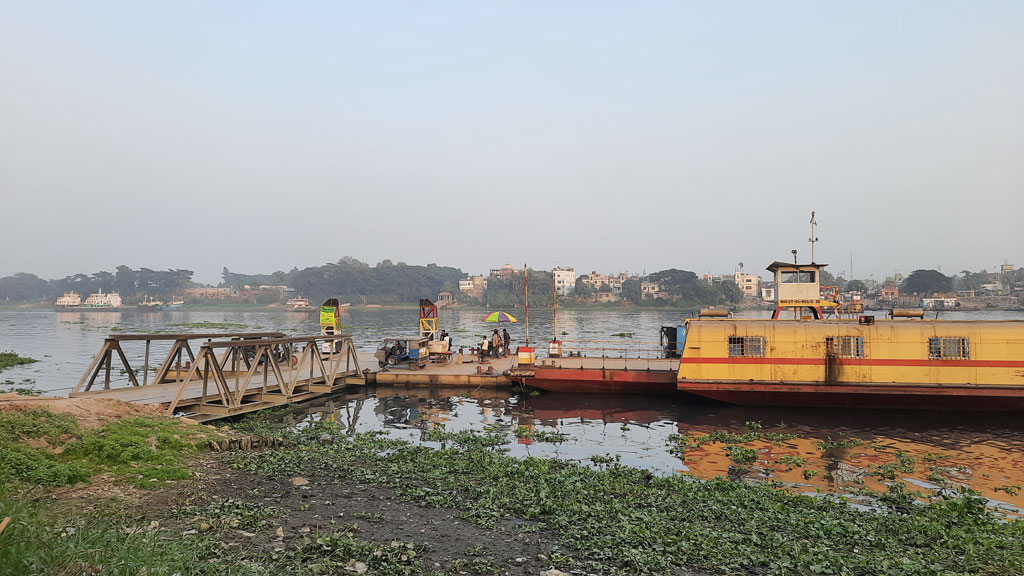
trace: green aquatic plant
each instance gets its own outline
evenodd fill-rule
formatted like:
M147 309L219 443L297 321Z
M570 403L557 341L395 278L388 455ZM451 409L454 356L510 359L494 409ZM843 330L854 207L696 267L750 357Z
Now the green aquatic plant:
M526 426L518 426L514 431L516 438L531 439L538 442L560 443L568 440L568 435L555 432L549 432L541 430L532 429Z
M1016 485L1007 485L1001 486L994 488L994 491L1000 491L1012 496L1018 496L1021 492L1022 486L1018 484Z
M835 440L829 437L817 444L817 448L824 452L861 446L865 443L863 440L856 438L842 438Z
M513 519L557 536L559 569L605 574L660 574L691 570L727 574L984 574L1022 573L1024 569L1024 523L1002 521L984 507L984 500L966 491L946 495L933 502L907 504L915 495L899 485L878 496L883 506L900 514L882 514L857 510L838 497L797 495L763 484L754 485L722 479L699 481L681 476L656 477L647 471L624 466L612 456L592 456L593 467L554 459L514 458L480 443L466 442L437 449L373 435L354 434L326 445L304 440L296 447L259 454L237 454L234 464L242 469L270 475L316 475L326 481L383 484L411 503L445 509L486 529ZM817 471L804 470L806 477L813 477Z
M734 445L727 445L724 450L726 454L735 464L742 465L752 464L757 461L757 452L753 449L742 446Z
M783 455L778 460L779 463L785 465L788 472L796 468L802 468L807 463L807 459L796 455Z
M5 351L0 353L0 370L2 370L13 367L35 363L38 360L28 357L21 356L13 351Z
M244 329L249 327L248 325L244 324L224 322L217 322L201 321L203 322L179 323L171 324L171 326L195 329L223 329L227 330L240 329Z

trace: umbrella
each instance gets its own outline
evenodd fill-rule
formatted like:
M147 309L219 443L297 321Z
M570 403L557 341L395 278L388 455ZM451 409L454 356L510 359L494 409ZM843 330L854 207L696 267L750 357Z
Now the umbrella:
M518 321L512 316L504 312L499 311L497 312L493 312L484 317L483 320L485 322L493 322L497 323L504 322L516 323Z

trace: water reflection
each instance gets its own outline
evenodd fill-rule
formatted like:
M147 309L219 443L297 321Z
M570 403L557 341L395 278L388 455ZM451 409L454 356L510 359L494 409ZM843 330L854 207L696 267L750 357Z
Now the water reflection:
M332 419L349 432L390 430L391 436L437 447L437 444L424 441L427 431L443 426L444 430L504 433L511 456L555 457L589 463L592 456L612 455L621 463L646 469L658 474L689 473L701 479L730 475L739 468L727 452L728 441L756 451L756 461L748 465L747 479L768 479L792 487L796 492L814 492L818 490L856 495L864 490L886 491L888 482L907 481L909 490L968 485L996 503L1024 509L1024 498L1015 487L1024 485L1024 441L1020 423L1014 416L852 410L759 409L694 403L683 399L547 393L538 396L519 396L507 391L479 389L468 394L463 388L371 388L358 394L338 396L320 404L295 408L284 416L285 424L301 425L317 419ZM730 432L738 435L757 430L762 438L744 442L729 440L701 444L698 439L712 433ZM564 443L539 442L515 434L518 427L567 435ZM673 455L668 446L681 435L691 439L682 459Z

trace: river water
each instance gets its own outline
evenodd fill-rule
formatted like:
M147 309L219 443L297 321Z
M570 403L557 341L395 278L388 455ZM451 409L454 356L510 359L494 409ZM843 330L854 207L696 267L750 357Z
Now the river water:
M297 406L277 416L295 424L318 418L330 418L351 431L389 430L391 435L420 443L429 430L494 432L505 435L511 454L566 458L588 463L592 457L610 455L623 464L646 468L657 474L687 473L705 479L736 471L723 442L699 443L699 437L712 433L758 431L787 437L774 443L758 437L742 444L757 453L747 478L778 481L800 492L826 491L843 493L855 499L862 490L883 490L896 479L918 489L967 485L992 500L993 506L1024 509L1024 419L1015 414L984 414L834 409L795 409L728 406L679 398L541 393L537 396L512 390L415 389L378 387L340 395L312 404ZM0 351L12 350L40 361L0 372L0 382L30 385L48 394L65 395L80 377L108 333L141 332L279 331L293 335L318 333L315 315L268 311L200 311L97 313L0 310ZM556 329L564 340L615 340L615 334L627 333L654 346L661 325L679 325L686 315L666 310L595 311L560 310ZM372 351L384 336L417 332L416 309L371 309L350 311L342 321L360 351ZM441 325L452 334L456 345L469 345L494 326L480 323L481 311L451 310L441 312ZM531 341L547 341L555 331L551 310L530 313ZM1024 314L1009 312L950 312L943 319L1024 319ZM680 458L669 450L669 443L679 434L688 436L691 446ZM516 344L525 342L524 318L508 326ZM541 442L530 437L542 432L565 434L564 442ZM133 366L141 366L141 350L126 349ZM202 328L201 323L232 325L221 329ZM153 358L162 358L159 346L154 345Z

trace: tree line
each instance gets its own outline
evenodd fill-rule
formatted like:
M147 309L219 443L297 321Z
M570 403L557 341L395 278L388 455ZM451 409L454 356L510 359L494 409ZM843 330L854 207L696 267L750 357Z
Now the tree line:
M74 291L82 296L83 300L90 294L100 291L107 292L117 292L126 300L140 300L147 296L163 300L168 300L181 295L185 289L192 285L193 271L184 269L154 270L146 268L135 270L123 265L117 267L114 273L103 271L87 274L75 274L59 279L45 280L33 274L20 273L0 278L0 301L11 302L29 302L43 300L53 301L66 292Z
M433 264L415 265L385 260L372 265L347 256L333 263L266 274L242 274L223 269L221 287L240 288L244 286L283 285L316 302L333 296L359 304L410 304L424 298L435 298L440 291L448 291L466 303L471 298L458 292L458 281L466 275L460 269ZM18 303L54 300L65 292L74 291L84 297L97 291L118 292L127 303L137 302L147 296L165 301L182 297L185 289L199 285L192 281L193 271L184 269L155 270L143 268L137 270L121 265L112 272L102 271L89 274L74 274L60 279L46 280L32 274L20 273L0 278L0 302ZM623 282L621 300L641 306L673 306L686 308L737 303L743 299L739 288L729 280L709 284L692 271L669 269L649 274L644 280L658 283L663 298L656 300L642 298L640 281L632 278ZM903 293L926 295L978 288L991 282L994 276L984 271L947 276L936 270L920 269L909 274L899 287ZM483 304L490 308L512 308L524 305L525 278L520 272L507 279L489 278ZM552 272L543 270L529 270L530 302L532 306L549 307L554 301ZM860 280L847 281L822 270L821 285L837 285L844 290L864 290L867 286ZM1024 268L997 275L1005 294L1024 283ZM607 287L591 288L578 279L575 294L558 302L568 305L585 302L594 291Z

